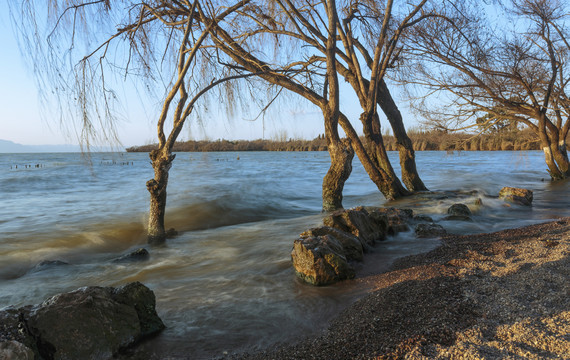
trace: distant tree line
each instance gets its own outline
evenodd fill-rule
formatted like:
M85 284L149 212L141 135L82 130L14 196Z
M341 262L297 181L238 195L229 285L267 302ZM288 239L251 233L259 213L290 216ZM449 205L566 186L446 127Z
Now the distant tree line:
M412 142L414 151L447 151L451 150L466 151L504 151L541 150L539 137L528 129L507 132L493 132L482 134L475 134L463 132L447 132L439 130L422 131L418 130L410 130L408 134ZM253 140L229 140L221 139L213 141L203 140L192 140L180 142L176 142L173 148L173 152L228 152L251 151L327 151L326 139L320 135L313 140L291 139L286 141L261 139ZM126 152L150 152L157 148L157 144L128 147ZM397 143L396 138L390 135L383 135L387 151L397 151Z

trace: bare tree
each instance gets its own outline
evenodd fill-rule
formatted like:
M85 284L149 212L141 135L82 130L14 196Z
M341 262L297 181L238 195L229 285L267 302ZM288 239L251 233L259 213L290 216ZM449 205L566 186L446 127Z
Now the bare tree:
M421 11L428 0L423 0L416 3L407 3L396 6L393 0L383 2L373 1L352 1L342 10L344 17L338 24L340 35L344 48L344 53L339 53L339 73L350 83L358 97L363 111L360 118L362 123L370 157L392 177L396 177L387 156L382 137L379 116L377 109L379 105L389 121L394 133L400 157L400 162L403 182L411 192L427 190L417 171L412 143L406 132L401 114L384 79L387 73L397 62L400 50L399 41L402 34L409 28L431 15ZM361 65L361 58L368 70Z
M322 89L327 88L331 76L325 76L322 70L331 68L330 61L333 61L328 50L329 30L326 19L333 17L337 23L337 30L340 29L336 3L334 15L324 9L331 9L328 3L286 0L252 2L243 13L243 18L251 20L247 24L239 23L239 29L229 29L217 28L213 37L219 39L218 46L233 61L246 70L252 72L265 72L261 77L269 83L285 88L305 98L320 108L325 118L325 128L330 130L332 125L327 125L327 97L320 94ZM410 194L401 184L388 161L383 144L380 148L384 155L381 159L362 143L352 125L341 111L339 122L355 152L371 178L386 198L391 199ZM348 156L336 156L332 153L342 148L345 154L349 151L347 146L339 142L331 131L326 132L331 158L331 167L323 183L323 209L339 208L344 181L342 176L328 177L333 172L346 174ZM272 38L277 47L289 42L296 44L292 48L306 50L303 54L288 62L283 60L283 56L271 57L265 52L251 52L253 40L264 36ZM342 62L344 54L336 47L334 60L337 73L348 66ZM381 141L379 121L375 124ZM339 179L334 184L327 181L332 178ZM337 35L336 42L341 39Z
M466 1L442 1L438 16L418 27L407 39L407 51L410 56L410 68L403 81L420 87L427 93L418 104L421 110L448 125L454 120L459 127L477 126L484 129L506 121L525 125L539 136L550 175L554 179L567 178L570 174L566 140L570 126L570 102L566 93L570 79L570 33L568 27L570 8L568 3L555 0L511 0L481 10L481 3ZM511 21L494 21L485 15L499 13L501 18ZM440 95L434 102L431 95Z
M167 238L164 225L169 170L175 157L171 150L186 120L194 109L198 100L218 84L248 76L232 73L231 68L223 67L211 60L206 50L210 45L207 41L212 25L229 18L250 1L243 0L232 3L202 0L184 1L160 1L112 3L108 0L92 1L50 1L46 2L24 1L20 4L12 2L14 19L22 31L25 48L36 67L35 71L42 85L50 85L62 109L66 104L72 109L78 109L83 141L87 144L101 133L107 138L114 135L115 113L113 107L116 96L112 89L113 81L108 81L109 73L143 78L148 88L154 85L152 79L165 80L166 95L157 122L158 148L149 152L155 176L146 183L150 196L150 207L148 225L148 242L161 243ZM210 28L196 20L200 13L208 15L213 22ZM48 36L37 24L45 24ZM47 20L40 18L43 14L48 14ZM75 95L72 99L67 95L70 91Z

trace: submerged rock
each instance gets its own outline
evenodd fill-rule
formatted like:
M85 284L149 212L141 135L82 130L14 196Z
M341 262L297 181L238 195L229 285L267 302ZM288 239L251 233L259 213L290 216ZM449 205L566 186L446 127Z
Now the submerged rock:
M526 189L510 187L503 187L499 193L499 198L505 201L521 205L530 206L532 205L533 197L533 191Z
M57 260L44 260L39 263L28 272L33 273L42 271L63 266L67 266L71 264L68 263L63 261Z
M467 205L458 203L459 204L454 204L449 207L447 211L448 214L449 215L442 220L453 220L468 221L472 221L471 217L472 213Z
M37 358L54 359L109 359L121 349L132 345L146 336L159 332L165 327L156 313L154 293L141 283L135 282L119 288L103 287L86 287L67 293L56 295L35 306L0 311L0 318L2 325L0 329L0 341L15 341L34 351ZM21 347L11 344L10 348L13 352Z
M433 220L430 216L424 215L415 215L413 218L414 221L419 222L425 222L432 223L433 221Z
M354 269L348 262L346 258L343 254L344 251L341 243L331 235L325 235L321 236L310 236L298 239L294 241L293 249L291 254L293 263L296 273L300 278L309 283L315 285L328 285L343 280L352 278L356 275Z
M415 233L418 238L431 238L443 236L447 234L447 231L440 225L433 223L420 223L415 228Z
M179 235L178 231L173 228L171 228L166 231L166 237L167 239L171 239Z
M140 248L136 250L122 256L114 260L113 261L113 262L118 263L127 262L144 261L149 259L150 255L148 251L144 248Z

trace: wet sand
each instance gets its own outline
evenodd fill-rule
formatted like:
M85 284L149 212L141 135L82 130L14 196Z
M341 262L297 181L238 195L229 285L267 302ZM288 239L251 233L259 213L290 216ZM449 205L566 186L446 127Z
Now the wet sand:
M395 262L388 272L353 280L370 283L375 290L343 311L330 325L327 331L296 343L278 346L264 351L238 355L231 358L256 359L510 359L570 359L570 218L564 218L557 221L494 233L463 236L450 235L443 238L441 246L428 253L402 258Z

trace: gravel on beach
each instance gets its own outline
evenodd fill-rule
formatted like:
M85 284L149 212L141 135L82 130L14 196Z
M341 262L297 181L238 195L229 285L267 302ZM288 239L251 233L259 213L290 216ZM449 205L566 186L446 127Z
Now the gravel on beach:
M493 233L462 236L448 235L442 239L442 245L430 252L397 260L388 272L353 280L370 283L374 290L341 313L324 332L296 343L283 345L263 351L236 355L244 359L570 359L570 217L552 222Z

